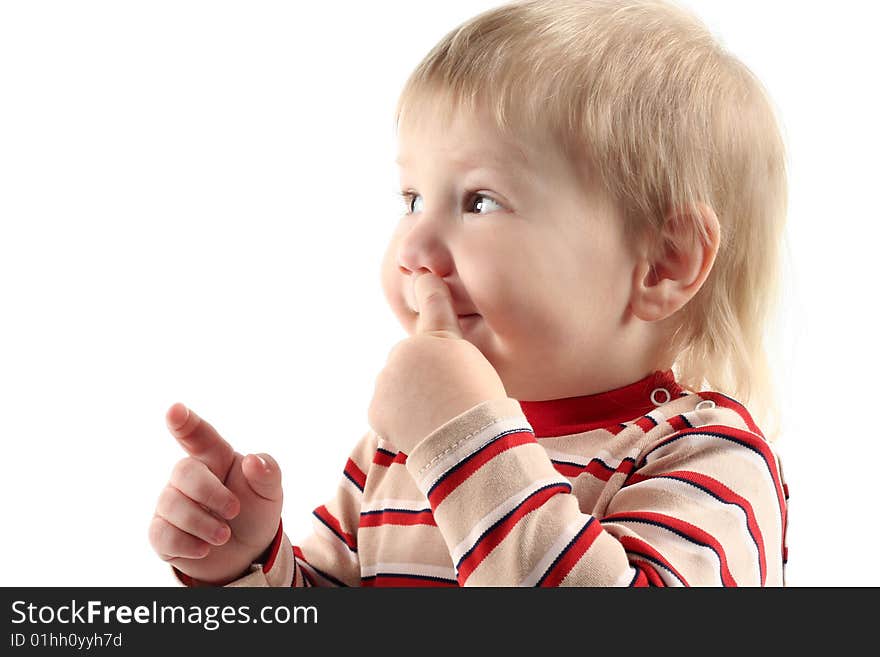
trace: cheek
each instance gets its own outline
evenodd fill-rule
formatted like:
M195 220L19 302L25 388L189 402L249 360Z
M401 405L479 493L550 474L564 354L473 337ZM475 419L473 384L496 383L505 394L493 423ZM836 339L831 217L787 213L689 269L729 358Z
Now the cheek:
M386 301L402 326L409 333L413 332L415 324L415 317L406 304L404 292L402 288L404 277L400 269L398 261L399 244L401 232L397 231L392 237L385 251L380 267L380 282Z

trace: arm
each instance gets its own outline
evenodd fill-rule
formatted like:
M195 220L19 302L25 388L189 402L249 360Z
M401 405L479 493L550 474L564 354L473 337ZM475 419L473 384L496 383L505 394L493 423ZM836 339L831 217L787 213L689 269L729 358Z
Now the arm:
M777 463L764 440L752 433L726 426L679 430L644 451L626 483L610 501L603 519L582 512L568 480L557 472L536 439L517 401L509 398L484 401L444 424L415 446L406 466L428 499L455 564L460 585L595 586L661 585L756 585L781 583L781 559L785 517L783 487Z
M365 479L378 443L377 435L371 430L366 432L349 456L334 497L314 510L312 521L314 531L295 547L284 531L280 521L275 537L261 557L238 578L226 583L213 583L196 581L172 567L176 580L186 586L214 586L243 587L266 586L296 587L305 586L356 586L360 584L360 566L357 551L357 533Z

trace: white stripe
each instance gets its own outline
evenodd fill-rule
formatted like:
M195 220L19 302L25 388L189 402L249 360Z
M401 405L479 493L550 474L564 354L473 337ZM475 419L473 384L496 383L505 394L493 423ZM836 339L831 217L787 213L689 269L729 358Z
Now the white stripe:
M363 495L363 491L347 476L343 475L341 483L345 490L353 496L358 500L362 499Z
M756 574L756 581L760 583L760 552L758 546L749 531L746 510L736 504L723 502L709 493L686 482L677 479L655 478L640 482L640 487L647 485L664 491L689 498L703 510L711 507L709 512L713 514L723 514L723 518L719 521L719 525L737 527L742 536L742 541L749 546L753 555L753 562ZM717 534L713 534L705 524L701 526L685 515L679 513L676 517L698 527L715 538L724 547ZM740 558L729 560L729 567L740 564Z
M437 456L417 473L419 488L424 492L428 491L448 470L472 454L476 452L499 435L512 431L525 431L533 434L533 430L523 416L515 416L498 419L474 433L454 444L443 453Z
M529 486L519 491L497 506L480 520L467 535L451 552L453 563L457 563L461 558L473 545L485 531L513 509L520 505L524 500L536 491L548 485L555 484L571 485L565 478L555 477L531 482Z
M735 437L729 438L707 433L688 433L661 447L652 451L645 459L645 465L678 450L683 452L692 451L695 447L688 447L688 443L699 441L714 441L725 450L723 457L731 457L748 464L758 470L772 496L770 500L774 509L774 517L777 522L774 528L774 532L781 532L782 520L776 489L776 485L769 469L769 465L762 455L752 447L738 442ZM755 508L755 500L749 499L757 518L761 516L761 510ZM712 454L712 462L718 464L723 456ZM758 440L763 440L758 436L752 435Z
M695 543L666 528L640 521L620 521L612 519L602 523L607 524L618 523L622 526L636 532L641 539L652 546L670 562L687 579L694 577L687 572L683 572L683 566L689 563L693 563L693 559L704 562L708 561L712 563L711 567L698 566L697 574L711 573L713 578L711 582L702 581L698 583L691 581L691 585L716 586L724 586L721 577L721 564L720 559L713 549ZM662 567L658 567L658 571L667 572L671 578L676 577ZM676 552L680 553L674 557L669 555ZM680 554L685 553L692 558Z
M540 579L563 550L571 541L578 532L583 528L585 521L583 517L578 517L571 523L560 533L558 538L549 548L537 563L534 568L518 585L522 587L534 587Z
M615 582L610 585L612 587L629 587L634 580L636 576L636 569L632 566L625 570L622 574Z
M352 550L344 540L334 532L317 517L313 515L311 519L317 533L321 534L326 541L338 555L346 561L353 563L357 563L358 558L356 553Z
M667 587L684 587L684 583L665 565L659 561L640 552L638 556L628 557L632 561L644 561L651 565L663 581Z
M455 569L447 566L442 566L430 564L410 563L403 562L391 563L379 562L374 564L364 565L361 571L362 577L369 577L378 575L379 573L395 575L418 575L432 577L437 577L455 581L457 579Z
M430 510L430 505L424 497L420 500L386 498L368 502L361 507L361 513L365 512L395 509L418 511Z

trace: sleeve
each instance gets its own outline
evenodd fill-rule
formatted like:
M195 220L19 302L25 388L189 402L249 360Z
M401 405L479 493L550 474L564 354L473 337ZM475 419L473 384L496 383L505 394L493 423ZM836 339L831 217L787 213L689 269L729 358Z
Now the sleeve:
M272 543L256 562L240 577L224 585L228 587L250 587L269 586L292 587L327 586L356 586L360 584L360 566L357 550L357 534L366 478L378 444L378 438L372 430L367 430L348 458L334 497L314 510L312 519L313 531L297 545L293 544L284 532L281 520ZM187 587L215 586L219 585L193 579L172 566L177 581Z
M785 511L779 468L766 442L752 433L725 426L712 437L712 428L676 431L640 453L625 484L610 499L604 517L598 518L582 511L568 479L558 473L534 434L516 399L505 398L485 401L443 424L414 447L406 466L428 499L463 586L624 586L759 585L780 583Z

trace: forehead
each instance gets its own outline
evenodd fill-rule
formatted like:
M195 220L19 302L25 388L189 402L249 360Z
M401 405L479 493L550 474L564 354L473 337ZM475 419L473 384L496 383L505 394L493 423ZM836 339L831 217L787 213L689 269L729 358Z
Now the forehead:
M532 166L534 155L525 142L504 134L484 110L458 110L447 116L440 112L427 110L424 105L415 117L401 117L398 135L399 152L396 161L402 168L415 167L426 158L439 157L453 166L463 169L487 166L494 168L524 170Z

